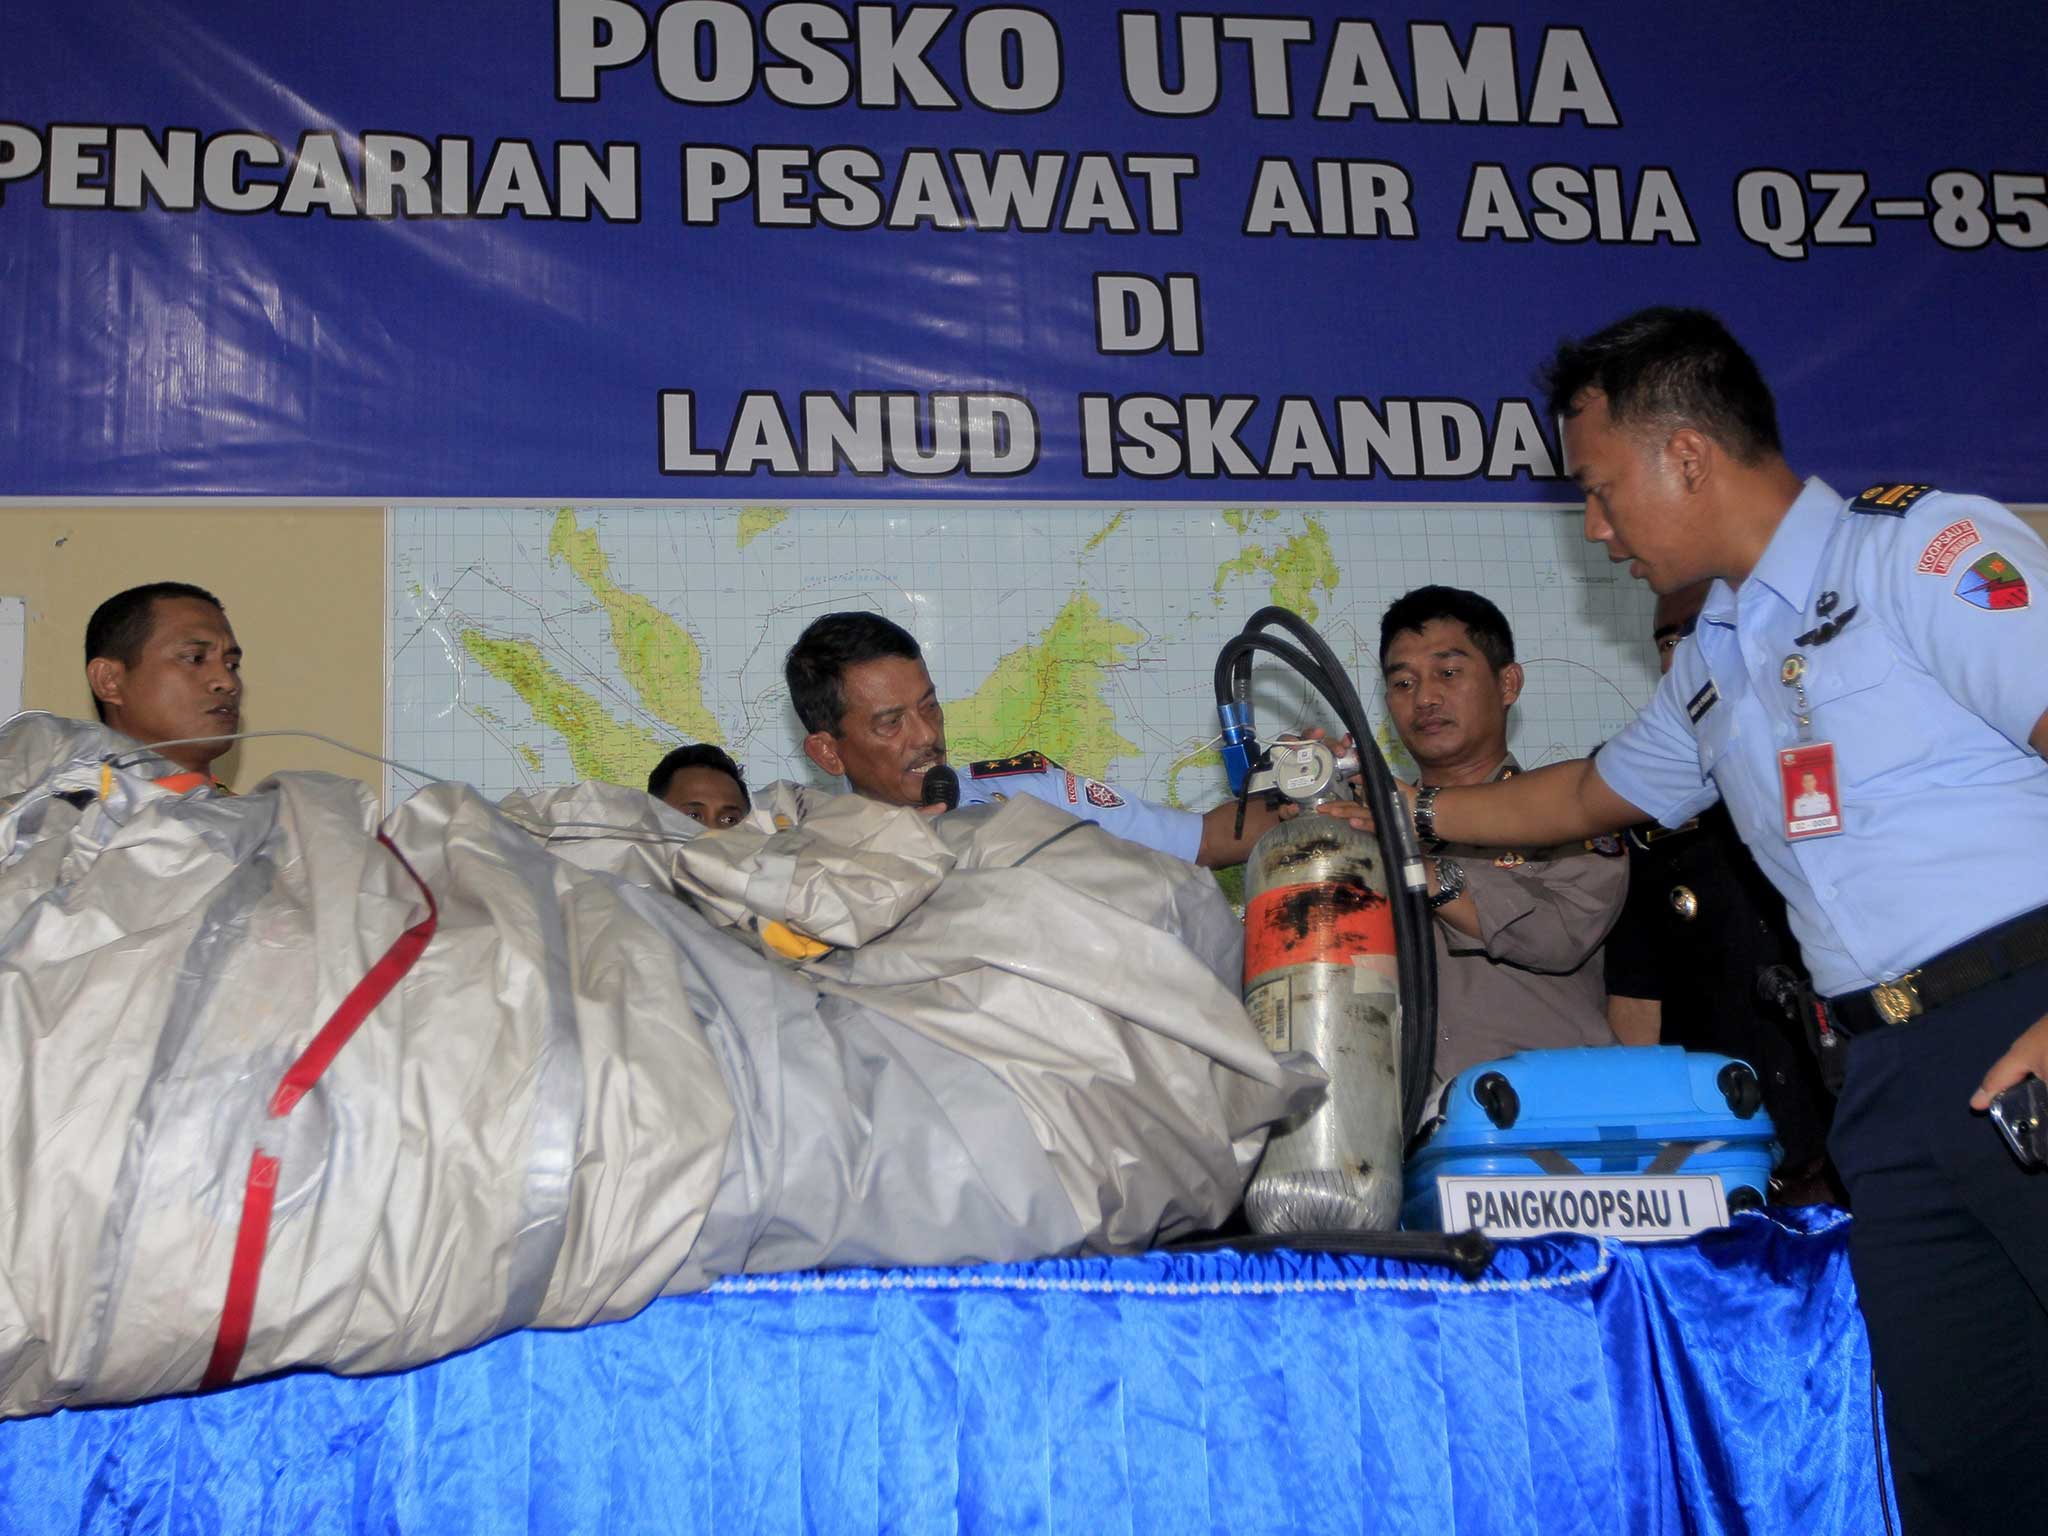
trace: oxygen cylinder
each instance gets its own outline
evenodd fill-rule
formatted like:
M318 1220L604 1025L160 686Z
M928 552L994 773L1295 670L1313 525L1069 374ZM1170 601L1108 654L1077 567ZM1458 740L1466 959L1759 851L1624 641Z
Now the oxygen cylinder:
M1321 790L1302 796L1305 812L1265 833L1246 862L1245 1006L1271 1049L1312 1053L1331 1079L1328 1095L1311 1113L1275 1132L1246 1193L1245 1217L1259 1232L1385 1230L1396 1226L1402 1198L1403 1129L1398 1040L1400 1005L1386 861L1375 837L1308 809L1316 800L1329 798L1327 772ZM1282 792L1297 793L1283 774Z

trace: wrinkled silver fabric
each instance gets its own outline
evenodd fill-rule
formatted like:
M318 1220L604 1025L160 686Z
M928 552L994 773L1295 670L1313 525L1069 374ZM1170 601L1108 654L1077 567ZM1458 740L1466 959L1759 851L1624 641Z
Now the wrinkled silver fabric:
M1313 1067L1267 1055L1235 997L1238 929L1208 876L1028 801L938 819L781 785L763 793L745 826L713 837L641 793L592 784L490 806L460 785L425 789L382 827L439 904L439 929L418 961L287 1117L267 1113L279 1077L364 974L426 910L413 880L377 839L373 803L359 784L319 774L279 774L243 797L163 791L164 765L98 727L25 715L0 728L0 1417L192 1389L216 1339L252 1150L280 1158L278 1190L240 1378L308 1364L353 1373L419 1364L526 1323L560 1328L611 1319L728 1273L836 1265L960 1263L1140 1246L1229 1213L1272 1125L1321 1091ZM798 961L766 942L773 924L832 946Z

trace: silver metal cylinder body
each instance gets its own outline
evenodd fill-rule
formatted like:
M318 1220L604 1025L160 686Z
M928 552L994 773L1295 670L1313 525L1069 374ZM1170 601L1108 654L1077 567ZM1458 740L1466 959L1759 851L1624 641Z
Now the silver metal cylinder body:
M1376 839L1331 818L1307 812L1262 836L1246 865L1245 1005L1271 1049L1308 1051L1331 1079L1328 1095L1312 1112L1275 1132L1246 1194L1246 1219L1259 1232L1385 1230L1396 1226L1401 1203L1402 1116L1399 1071L1399 996L1386 865Z

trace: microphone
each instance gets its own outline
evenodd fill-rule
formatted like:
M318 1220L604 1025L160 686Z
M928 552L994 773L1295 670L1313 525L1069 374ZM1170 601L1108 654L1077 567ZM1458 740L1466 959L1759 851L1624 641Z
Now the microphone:
M946 764L936 764L926 771L923 780L921 803L926 806L939 805L950 811L959 805L960 786L957 771Z

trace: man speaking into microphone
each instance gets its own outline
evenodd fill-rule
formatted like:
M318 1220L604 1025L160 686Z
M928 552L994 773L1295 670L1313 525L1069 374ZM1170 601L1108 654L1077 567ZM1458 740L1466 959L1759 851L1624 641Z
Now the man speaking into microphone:
M1234 800L1203 814L1157 805L1067 770L1034 750L970 765L961 775L931 775L947 766L944 712L916 641L906 630L875 613L849 611L823 615L807 627L785 659L785 675L793 704L805 730L804 751L824 772L847 779L855 792L888 804L926 808L932 815L957 805L983 804L1021 794L1041 799L1126 839L1210 868L1240 863L1278 816L1257 801L1247 807L1240 833ZM957 802L946 797L957 787Z

